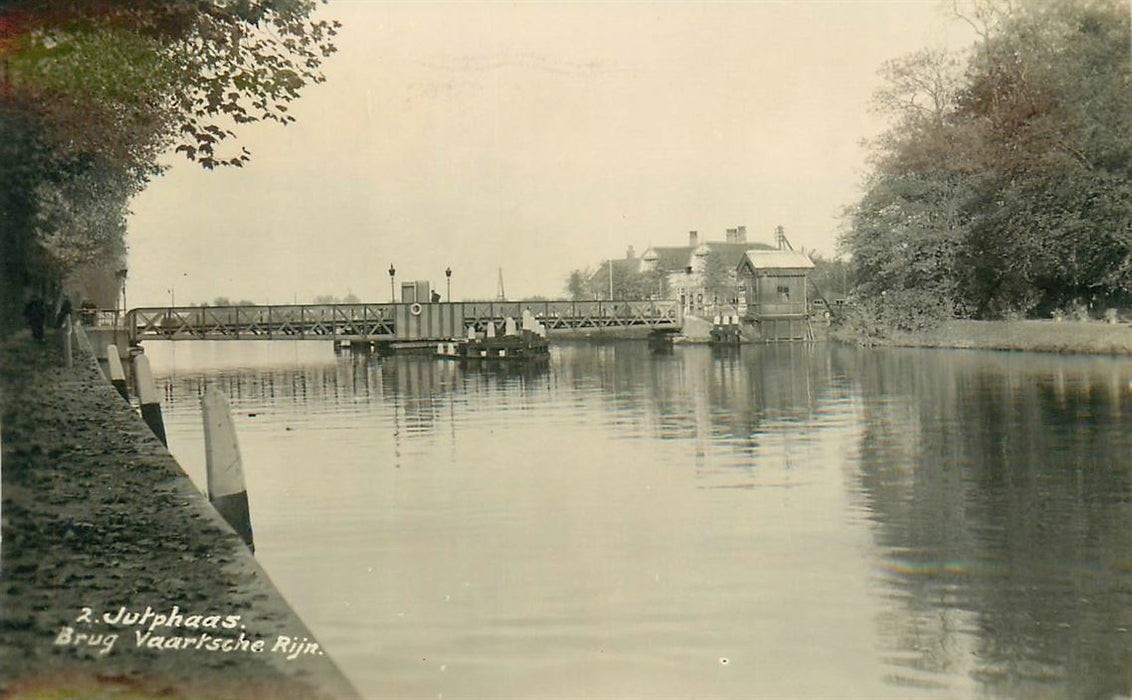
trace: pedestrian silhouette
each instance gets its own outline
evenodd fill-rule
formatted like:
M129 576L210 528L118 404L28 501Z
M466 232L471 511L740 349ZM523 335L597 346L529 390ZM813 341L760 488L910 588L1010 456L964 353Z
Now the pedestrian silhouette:
M72 305L70 299L64 296L64 298L56 319L56 326L62 327L67 319L71 316L72 310Z
M37 295L31 297L25 306L24 311L24 316L31 330L34 339L40 341L44 339L44 326L46 318L46 309L43 300Z

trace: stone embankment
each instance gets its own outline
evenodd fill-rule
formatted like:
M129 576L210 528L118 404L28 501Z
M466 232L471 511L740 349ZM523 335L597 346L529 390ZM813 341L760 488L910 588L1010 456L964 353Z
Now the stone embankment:
M932 330L915 333L896 331L886 338L858 338L844 331L834 331L834 339L852 343L885 346L988 350L1117 355L1132 354L1132 325L1125 323L1108 323L1100 321L1065 321L1041 320L993 321L952 320L944 323Z
M143 698L354 698L356 693L296 614L292 611L251 554L140 419L104 378L90 355L82 355L67 369L58 333L37 344L25 331L0 343L0 404L2 408L2 550L0 588L0 696L20 698L102 697Z

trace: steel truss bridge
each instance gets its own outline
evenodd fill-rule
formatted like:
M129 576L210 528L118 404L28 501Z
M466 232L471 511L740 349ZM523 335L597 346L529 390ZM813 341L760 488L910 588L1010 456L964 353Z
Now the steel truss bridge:
M465 336L470 327L482 333L493 324L497 333L502 333L506 317L520 320L526 310L550 331L565 330L640 328L658 331L679 331L683 322L682 308L678 301L612 300L601 301L379 303L239 306L165 307L135 308L126 313L125 325L131 346L146 340L255 340L318 339L380 342L400 342L453 339Z

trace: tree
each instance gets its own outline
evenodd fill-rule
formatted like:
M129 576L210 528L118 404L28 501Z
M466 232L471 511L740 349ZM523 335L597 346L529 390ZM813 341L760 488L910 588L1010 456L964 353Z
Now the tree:
M893 118L893 128L873 144L873 168L864 197L848 211L850 225L840 242L851 256L860 300L886 299L875 307L895 326L914 326L956 314L989 317L1044 314L1068 303L1115 304L1132 298L1132 116L1127 6L1114 0L1093 0L1073 3L1030 3L1009 7L977 2L961 16L979 31L980 43L964 58L926 51L885 64L876 103Z
M807 251L807 254L813 262L815 266L809 277L810 282L827 300L842 299L847 295L852 285L851 266L848 260L839 257L829 258L815 251Z
M730 299L737 297L737 283L733 268L727 265L725 257L717 252L711 250L706 257L704 275L704 290L706 299L728 303Z
M567 278L566 285L566 290L571 300L584 300L590 298L590 293L588 287L588 282L591 276L590 271L585 269L575 269L570 272Z
M337 23L312 19L314 0L243 0L223 3L210 0L107 0L59 3L48 0L9 0L0 11L0 122L5 138L1 140L0 252L3 256L3 307L0 321L9 326L19 305L19 291L26 287L55 288L82 269L114 269L125 252L124 231L127 201L163 170L157 159L171 147L206 168L241 164L249 158L246 150L221 149L222 143L234 136L233 125L259 120L293 121L286 108L304 84L321 81L320 62L332 52Z
M229 125L264 120L291 123L287 105L305 84L324 80L318 69L322 60L331 54L338 23L309 18L317 4L312 0L244 0L219 4L211 0L106 0L102 2L60 3L49 0L13 0L4 11L5 96L35 110L60 148L106 157L116 163L146 171L156 167L156 158L170 145L208 169L222 164L239 165L247 160L247 151L221 156L216 147L234 135Z

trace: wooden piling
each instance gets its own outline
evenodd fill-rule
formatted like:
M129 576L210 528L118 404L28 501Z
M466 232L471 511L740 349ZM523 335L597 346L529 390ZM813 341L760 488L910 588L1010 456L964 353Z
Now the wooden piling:
M144 355L138 355L134 360L136 390L141 407L141 415L154 434L164 445L168 446L161 410L160 401L149 363L148 358Z
M255 549L246 487L235 429L228 402L224 394L211 386L205 392L201 402L204 427L208 497L213 506L241 537L253 553Z
M129 401L129 394L125 375L117 346L113 344L109 344L106 349L110 378L112 386L117 390L124 400Z

